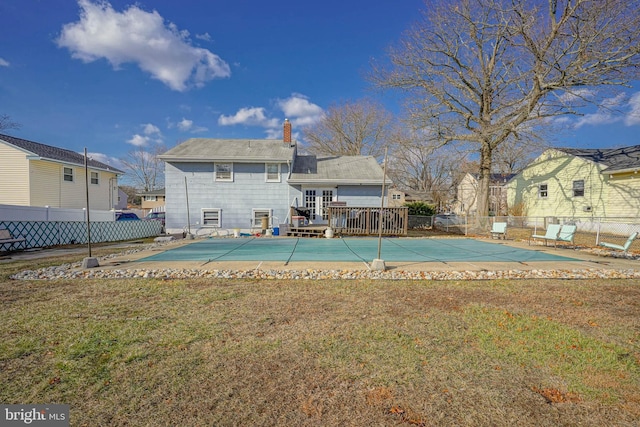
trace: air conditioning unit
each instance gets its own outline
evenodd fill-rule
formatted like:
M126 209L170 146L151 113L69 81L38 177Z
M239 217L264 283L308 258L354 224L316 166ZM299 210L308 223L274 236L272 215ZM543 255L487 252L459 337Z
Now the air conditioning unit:
M592 211L592 207L590 206L583 206L583 211L586 212L590 212Z

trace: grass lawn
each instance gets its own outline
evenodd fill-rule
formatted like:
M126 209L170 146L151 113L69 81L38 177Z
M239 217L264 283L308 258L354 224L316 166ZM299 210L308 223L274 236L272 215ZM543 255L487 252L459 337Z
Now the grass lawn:
M2 304L0 341L0 403L69 403L72 426L234 426L238 425L337 426L352 425L465 426L632 426L640 420L640 280L546 280L437 282L409 281L147 280L12 281L7 278L12 272L39 266L30 262L0 263L0 297ZM42 266L72 259L41 260Z

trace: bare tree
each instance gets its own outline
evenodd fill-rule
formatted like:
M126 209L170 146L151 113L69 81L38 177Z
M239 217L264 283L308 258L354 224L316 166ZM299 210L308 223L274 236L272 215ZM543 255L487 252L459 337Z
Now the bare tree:
M143 191L151 191L161 188L164 184L164 162L157 157L166 150L164 146L155 146L152 151L147 151L143 146L129 152L126 158L120 159L128 176L130 176L132 181L136 187Z
M417 192L430 195L432 202L440 208L448 206L455 197L457 184L464 174L467 153L460 152L454 147L442 147L436 144L429 136L397 128L390 140L392 149L388 163L389 174L394 183L406 191L413 190Z
M11 120L10 116L9 116L5 114L1 114L0 117L0 130L11 129L19 129L22 125L18 123Z
M550 146L546 141L535 141L527 140L526 142L520 141L514 138L509 138L497 147L493 153L492 158L492 169L493 173L505 174L518 173L527 165L546 149Z
M511 137L523 142L554 117L565 114L576 114L585 103L601 104L606 95L602 89L626 85L640 75L640 9L636 1L620 0L454 0L448 1L426 0L426 9L420 22L404 35L400 45L390 50L390 66L374 66L373 79L380 87L401 89L410 94L410 116L433 134L442 143L471 143L479 155L479 170L480 180L478 213L487 216L489 204L489 181L494 153Z
M316 154L335 155L371 155L375 157L381 157L384 153L384 147L387 142L393 118L380 104L368 99L356 101L348 101L329 107L319 122L303 129L303 135L308 144L307 148L309 152Z

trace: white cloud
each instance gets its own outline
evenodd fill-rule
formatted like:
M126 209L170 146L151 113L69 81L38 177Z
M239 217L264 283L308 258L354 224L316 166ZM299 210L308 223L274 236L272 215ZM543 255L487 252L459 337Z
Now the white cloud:
M640 125L640 92L636 92L629 100L628 104L630 108L630 110L626 117L625 116L624 122L627 126Z
M610 124L620 120L620 117L617 117L609 111L599 110L598 112L590 114L586 114L577 120L574 126L576 129L581 127L585 125L597 125Z
M2 58L0 58L0 66L9 67L10 63Z
M185 118L184 118L179 122L177 123L177 127L180 131L194 133L199 133L208 131L208 128L201 126L196 126L193 121Z
M248 126L258 126L266 128L265 132L267 138L272 139L282 138L282 125L285 117L289 119L294 129L313 124L320 120L323 114L323 109L319 106L310 102L307 96L297 93L293 93L290 97L283 99L276 99L275 104L276 108L280 110L284 113L284 119L269 118L265 107L249 107L238 110L235 115L227 116L221 115L218 120L218 125L227 126L240 124ZM293 137L299 137L298 133L293 133Z
M205 41L212 41L212 39L209 33L205 32L204 34L197 34L195 37L198 39Z
M126 141L129 144L133 145L137 147L143 147L148 145L151 139L147 136L143 136L136 133L133 137Z
M585 100L589 100L593 99L596 94L597 93L590 89L576 89L576 90L564 92L558 99L564 104L573 104L579 102L584 102Z
M143 125L143 131L145 135L157 135L159 138L161 135L160 129L156 126L150 123Z
M177 125L178 129L182 131L189 131L193 126L193 121L185 118L183 118Z
M602 100L601 105L595 113L586 114L576 121L574 126L576 129L586 125L600 125L616 123L622 120L622 117L615 111L622 106L627 96L625 93L620 93L614 97Z
M318 121L322 117L323 109L319 106L310 102L308 97L302 94L294 93L289 98L278 100L277 104L287 118L291 119L292 125L300 127L312 124Z
M112 157L109 156L103 153L89 152L87 154L90 159L98 161L108 165L115 166L113 167L119 168L121 163L119 159Z
M265 114L265 109L262 107L250 107L248 108L241 108L234 116L229 116L221 115L218 120L218 124L225 126L241 124L251 126L259 126L269 128L278 126L279 122L277 119L269 119Z
M188 31L178 30L175 24L165 22L157 11L147 12L134 5L122 12L116 12L108 1L94 3L90 0L78 0L78 4L81 9L79 21L64 25L60 37L56 40L59 47L65 47L71 51L72 57L87 62L92 62L102 58L108 60L116 70L124 63L136 63L140 68L176 91L184 91L190 86L200 87L213 78L230 77L230 66L218 56L206 49L196 47L191 44Z

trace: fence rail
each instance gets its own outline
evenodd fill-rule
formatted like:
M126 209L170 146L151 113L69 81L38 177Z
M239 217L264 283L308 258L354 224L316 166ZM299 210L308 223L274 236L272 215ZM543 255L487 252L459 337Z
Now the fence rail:
M392 236L407 235L408 219L408 208L404 207L392 208L352 207L329 207L329 226L337 233L345 235L375 235L381 233L386 236Z

